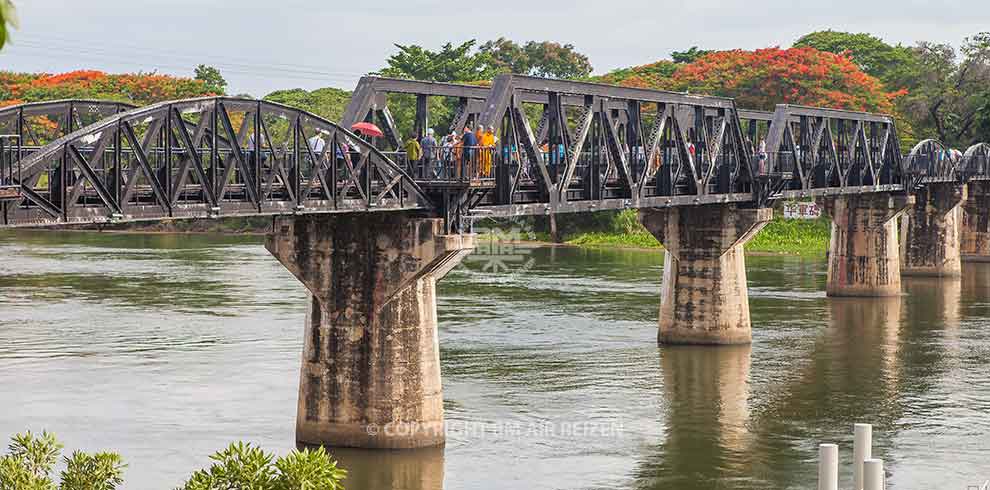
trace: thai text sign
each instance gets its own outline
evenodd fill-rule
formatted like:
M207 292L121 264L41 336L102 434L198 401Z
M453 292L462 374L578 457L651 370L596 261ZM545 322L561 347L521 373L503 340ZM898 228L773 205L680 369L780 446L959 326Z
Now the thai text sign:
M816 202L809 201L793 201L789 202L785 202L783 206L783 214L786 219L817 219L821 217L821 209Z

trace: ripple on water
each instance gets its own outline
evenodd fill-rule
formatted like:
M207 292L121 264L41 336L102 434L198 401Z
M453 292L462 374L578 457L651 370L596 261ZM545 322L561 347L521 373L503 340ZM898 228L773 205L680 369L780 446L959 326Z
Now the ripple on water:
M818 442L839 442L848 461L853 421L875 423L876 453L888 461L892 486L899 489L964 488L985 468L990 420L990 302L990 268L971 270L957 286L906 281L906 296L890 301L843 301L824 297L824 261L781 257L747 257L754 344L724 348L657 348L656 337L662 253L529 247L530 269L506 273L483 272L477 262L452 272L439 285L440 353L449 436L446 449L383 457L381 453L339 452L352 474L348 490L390 488L642 488L802 488L814 478ZM51 428L72 448L121 450L129 464L127 488L170 488L207 462L206 455L235 439L252 440L280 453L292 447L306 292L253 238L243 241L212 237L21 233L0 235L0 358L0 433Z

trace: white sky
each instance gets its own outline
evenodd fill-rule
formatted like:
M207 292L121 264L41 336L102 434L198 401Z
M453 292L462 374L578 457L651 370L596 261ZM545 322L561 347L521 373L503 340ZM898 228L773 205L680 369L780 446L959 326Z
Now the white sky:
M493 1L297 0L15 0L22 25L0 56L0 69L57 72L86 68L114 72L153 71L188 76L200 62L218 67L230 84L229 92L260 96L275 89L333 87L351 89L360 75L381 68L386 57L395 51L392 43L419 44L435 50L446 41L487 40L503 36L517 41L544 40L572 43L590 58L596 73L652 62L694 45L707 49L753 48L790 45L799 35L824 28L873 33L889 42L911 44L922 39L959 45L963 38L990 27L990 0L819 0L815 1L755 0L497 0Z

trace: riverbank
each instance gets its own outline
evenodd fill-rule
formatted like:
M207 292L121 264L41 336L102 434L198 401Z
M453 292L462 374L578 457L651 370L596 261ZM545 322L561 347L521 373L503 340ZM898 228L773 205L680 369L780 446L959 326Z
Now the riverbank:
M634 219L630 219L626 211L603 223L599 221L584 227L572 224L562 233L559 242L555 242L539 222L525 222L522 227L534 231L505 236L501 233L494 233L495 239L594 248L662 249L662 245ZM811 220L796 220L784 219L777 216L744 247L750 253L813 256L824 256L828 247L830 232L830 221L826 218ZM271 226L271 217L247 217L241 218L174 220L156 222L94 225L86 228L68 228L64 230L96 231L118 233L167 233L245 235L262 235L268 232ZM519 228L518 224L498 223L490 228L506 230ZM595 231L585 231L588 227Z

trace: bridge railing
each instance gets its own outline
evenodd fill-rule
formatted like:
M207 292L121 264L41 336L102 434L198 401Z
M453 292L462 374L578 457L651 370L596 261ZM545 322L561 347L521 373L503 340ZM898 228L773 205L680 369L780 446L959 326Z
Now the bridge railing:
M407 152L386 152L385 154L401 166L418 182L422 184L465 185L482 185L493 184L495 179L495 169L500 163L496 157L496 148L475 146L470 147L454 146L452 147L437 147L427 151L419 160L409 160Z
M20 194L20 183L21 179L20 164L20 155L21 151L19 141L19 137L15 135L0 135L0 199L17 198Z
M797 165L801 157L800 152L758 152L751 157L751 167L757 177L765 179L775 178L782 179L788 179L796 175Z

